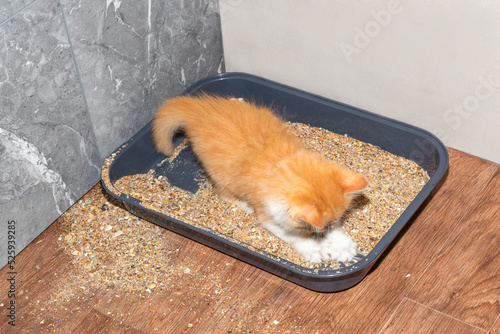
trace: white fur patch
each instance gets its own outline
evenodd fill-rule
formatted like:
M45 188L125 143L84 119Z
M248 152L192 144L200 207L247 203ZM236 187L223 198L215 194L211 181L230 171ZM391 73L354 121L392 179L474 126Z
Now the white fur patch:
M238 200L234 201L234 204L238 206L247 213L251 214L254 213L254 210L247 202L243 201Z
M235 205L239 207L247 213L251 214L254 213L254 209L246 202L241 200L229 198L224 196L222 196L222 199L226 202L232 205Z
M311 263L319 263L324 260L328 260L326 253L322 252L321 240L316 240L312 238L303 238L293 243L293 247L303 256L305 260Z
M281 225L285 225L285 223L288 218L288 214L286 209L284 205L278 202L274 201L266 201L265 212L272 218L274 222Z
M267 201L265 209L266 213L271 217L271 221L261 222L266 229L290 245L303 256L306 261L313 263L318 263L329 260L336 260L342 262L350 261L357 255L357 245L343 230L341 225L337 222L332 226L330 230L326 231L324 236L318 239L311 237L305 235L299 231L291 229L290 224L287 224L287 219L291 219L284 205L278 202L272 201Z
M357 252L357 245L349 236L345 234L342 228L335 228L329 232L321 242L321 250L327 258L334 259L341 262L345 262L350 261L356 256Z
M304 238L293 243L294 248L309 262L318 263L322 261L335 260L342 262L350 261L357 255L357 244L347 235L344 232L340 227L327 232L327 234L321 239Z
M318 239L306 236L301 234L296 231L291 230L280 224L273 222L267 222L264 226L272 233L290 245L303 256L305 260L311 263L319 263L323 261L334 260L345 262L351 261L357 255L357 245L349 236L345 234L341 226L336 226L327 232L323 237Z

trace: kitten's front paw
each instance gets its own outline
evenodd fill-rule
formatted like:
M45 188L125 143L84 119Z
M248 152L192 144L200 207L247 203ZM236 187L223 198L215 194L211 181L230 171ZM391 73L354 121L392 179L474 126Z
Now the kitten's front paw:
M312 263L319 263L323 261L334 260L342 262L350 261L357 255L357 244L347 235L346 235L341 227L337 227L332 230L328 231L324 237L319 239L315 238L302 236L289 232L278 225L269 223L264 225L268 230L278 237L291 245L296 251L302 255L307 262Z
M319 263L323 261L328 259L326 254L322 252L322 247L320 242L314 239L307 238L303 238L303 239L294 243L294 247L304 258L307 262L314 263Z
M352 260L357 254L357 245L349 236L344 233L342 229L336 229L331 231L322 239L318 240L310 238L304 238L299 241L294 243L294 247L305 259L307 261L311 263L319 263L323 261L334 260L341 262L347 262Z
M339 229L335 229L327 234L321 243L322 252L326 253L329 258L334 259L341 262L347 262L352 260L356 256L357 252L357 244L347 235L343 231Z

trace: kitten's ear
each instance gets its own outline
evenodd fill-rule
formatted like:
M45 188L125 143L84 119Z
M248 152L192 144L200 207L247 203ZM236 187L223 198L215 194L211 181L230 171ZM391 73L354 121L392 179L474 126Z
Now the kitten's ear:
M339 182L344 193L344 194L348 194L358 192L366 188L367 182L365 178L361 174L345 170L347 171L342 172Z
M315 205L311 204L310 205L306 205L301 208L300 212L300 216L302 220L321 229L324 225L324 218Z

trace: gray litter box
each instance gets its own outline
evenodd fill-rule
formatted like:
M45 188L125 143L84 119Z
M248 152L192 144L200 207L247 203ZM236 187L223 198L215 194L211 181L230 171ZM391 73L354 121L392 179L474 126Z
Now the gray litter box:
M194 94L202 92L241 98L273 107L282 111L282 117L289 121L299 122L326 129L339 134L346 134L354 138L377 146L394 154L413 160L427 172L430 179L417 196L374 248L366 257L358 255L356 264L342 266L337 270L320 270L316 272L306 268L299 267L295 264L254 251L219 236L142 206L141 201L123 194L115 194L103 184L108 193L122 202L131 213L161 226L295 283L310 289L323 292L339 291L350 287L361 281L436 186L448 168L448 156L446 148L441 141L427 131L350 106L252 75L241 73L225 73L208 77L194 84L186 90L184 94ZM157 166L165 157L155 151L151 136L151 123L148 123L118 150L107 175L112 185L123 176L145 173L153 169L157 175L165 175L172 184L194 193L198 188L197 177L200 172L199 167L189 150L183 150L177 160L181 161L172 169ZM177 137L174 144L178 145L182 141L182 137Z

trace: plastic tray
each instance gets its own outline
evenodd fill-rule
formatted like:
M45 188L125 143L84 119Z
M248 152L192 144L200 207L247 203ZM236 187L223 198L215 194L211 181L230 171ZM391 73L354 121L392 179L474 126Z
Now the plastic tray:
M274 259L227 240L216 235L142 206L141 201L123 194L116 194L105 186L107 192L124 203L131 213L274 274L313 290L327 292L339 291L351 287L362 280L383 252L394 239L442 178L448 168L448 155L445 146L433 135L421 129L350 106L293 88L251 75L242 73L225 73L208 77L194 84L186 90L184 94L193 94L201 91L250 100L270 106L279 111L284 119L294 122L300 122L324 128L336 133L345 134L362 141L376 145L392 153L415 161L429 174L430 179L417 196L373 249L367 256L358 256L358 260L355 264L342 267L338 270L321 270L314 272L285 261ZM144 173L157 168L157 164L166 158L155 151L151 137L151 122L145 126L119 149L108 171L109 181L113 184L123 176ZM199 168L189 150L183 150L183 155L175 159L180 161L173 170L166 169L154 171L168 177L169 181L178 187L194 192L199 188L195 179L199 172ZM183 138L177 137L177 145Z

